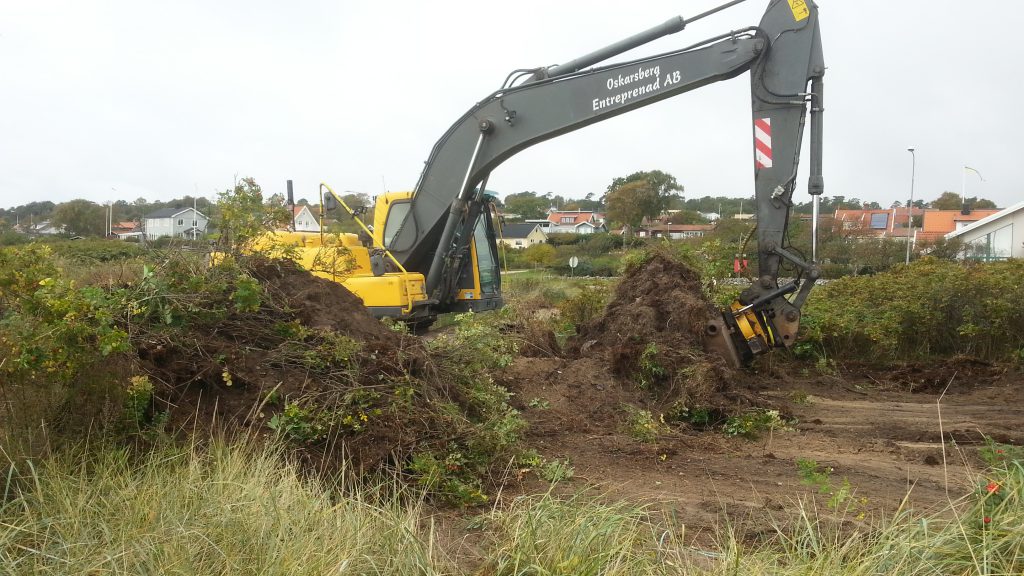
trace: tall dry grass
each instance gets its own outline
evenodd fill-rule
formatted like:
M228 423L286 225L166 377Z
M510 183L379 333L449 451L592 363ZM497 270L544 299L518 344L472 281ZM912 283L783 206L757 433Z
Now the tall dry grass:
M638 575L968 575L1024 575L1024 468L1018 459L1002 463L980 475L978 491L951 502L947 509L924 515L905 509L882 521L856 522L830 511L820 513L811 500L794 504L786 522L779 521L773 534L755 543L741 540L727 525L719 529L716 545L696 549L682 526L650 508L588 494L568 498L547 494L512 499L456 524L474 537L475 545L449 549L460 540L435 538L434 520L421 500L389 483L351 487L306 478L275 449L215 443L207 448L163 447L137 457L124 450L63 451L35 468L11 469L0 481L0 574L337 574Z

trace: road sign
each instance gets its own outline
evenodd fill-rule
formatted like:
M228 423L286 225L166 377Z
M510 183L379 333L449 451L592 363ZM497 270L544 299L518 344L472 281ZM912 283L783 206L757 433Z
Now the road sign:
M569 260L569 266L572 268L576 268L578 265L579 261L577 256L572 256Z

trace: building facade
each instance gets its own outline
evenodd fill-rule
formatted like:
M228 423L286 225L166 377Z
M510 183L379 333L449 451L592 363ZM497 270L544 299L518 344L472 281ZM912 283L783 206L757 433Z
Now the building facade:
M297 232L320 232L320 225L310 209L307 205L297 205L293 207L293 229Z
M947 239L959 239L965 243L964 258L986 261L994 261L1012 258L1024 258L1024 201L974 222L946 235Z
M510 248L526 248L533 245L547 242L547 235L538 223L526 223L524 224L508 224L501 227L498 243Z
M156 211L146 216L143 222L144 235L147 240L151 240L164 237L174 237L191 238L205 235L208 223L208 218L193 208L168 208Z

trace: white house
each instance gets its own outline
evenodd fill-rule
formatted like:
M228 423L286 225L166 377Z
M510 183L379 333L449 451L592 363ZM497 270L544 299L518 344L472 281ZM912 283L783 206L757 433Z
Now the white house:
M204 235L207 229L208 220L206 216L190 207L186 208L166 208L152 213L146 216L143 221L143 228L146 239L150 240L163 237L178 237L191 238Z
M946 235L947 239L959 238L966 245L966 258L988 261L1012 258L1024 258L1024 200L1014 205Z
M297 205L293 207L293 221L294 231L299 232L320 232L320 225L310 209L307 205Z
M607 232L604 214L588 211L561 211L550 208L546 219L527 219L526 224L538 224L544 232L548 234L560 233L583 234L590 234L600 232Z
M50 220L46 220L30 227L29 231L33 234L46 235L56 235L64 233L64 226L54 226Z

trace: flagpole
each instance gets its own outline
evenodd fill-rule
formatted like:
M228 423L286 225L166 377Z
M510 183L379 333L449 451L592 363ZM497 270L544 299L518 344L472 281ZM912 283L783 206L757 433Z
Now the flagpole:
M966 181L966 177L967 167L963 165L962 170L962 177L961 200L961 213L966 207L966 198L965 193Z
M976 174L983 183L985 180L978 170L968 166L964 165L962 168L962 187L961 192L962 212L966 207L966 174L969 169Z

